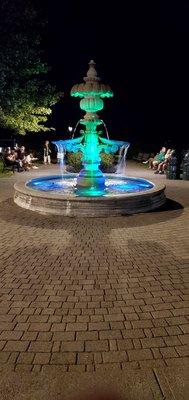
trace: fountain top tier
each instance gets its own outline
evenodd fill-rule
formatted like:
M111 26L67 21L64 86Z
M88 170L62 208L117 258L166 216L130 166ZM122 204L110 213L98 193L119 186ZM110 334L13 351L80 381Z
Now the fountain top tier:
M97 127L97 125L102 125L103 121L99 119L97 112L104 108L104 104L102 99L105 98L113 97L113 93L109 85L102 84L99 77L97 76L97 72L95 68L95 63L92 59L89 63L89 68L87 72L87 76L82 79L84 79L84 83L74 85L71 91L71 96L81 98L80 104L80 108L86 112L84 119L80 120L80 123L86 125L85 121L93 121Z
M80 131L81 135L79 138L69 140L54 142L58 148L73 152L80 151L82 152L82 160L83 168L77 176L77 180L76 191L78 191L80 195L85 195L86 191L92 195L105 191L105 178L99 168L101 161L100 155L102 152L109 153L115 153L121 147L124 145L128 147L129 143L121 141L110 140L102 137L102 131L98 130L98 126L103 125L104 124L103 120L99 118L97 112L102 110L104 106L103 98L108 98L113 96L113 93L109 85L101 84L95 68L95 63L92 59L89 63L89 67L87 75L84 79L84 83L74 85L71 91L71 96L81 98L80 103L80 107L85 113L84 117L79 122L86 128Z
M109 85L107 85L100 83L100 78L97 76L97 72L95 68L95 63L92 59L89 63L89 67L86 78L85 76L84 78L84 82L86 83L82 83L74 85L71 91L71 96L77 97L81 97L82 98L88 96L98 96L102 98L109 97L113 97L113 93Z

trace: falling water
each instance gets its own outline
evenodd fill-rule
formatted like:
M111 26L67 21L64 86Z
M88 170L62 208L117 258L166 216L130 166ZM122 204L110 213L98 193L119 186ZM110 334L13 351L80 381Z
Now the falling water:
M57 156L58 163L60 164L60 168L62 176L63 176L64 173L66 168L65 163L65 149L63 145L61 144L63 143L56 143L57 149L58 149Z
M124 145L120 148L118 162L116 169L116 172L114 173L119 174L125 174L126 166L126 159L127 151L129 147L129 145Z
M109 135L107 127L104 121L102 119L101 121L105 129L106 134L108 141L109 139Z
M71 139L72 138L73 139L75 135L76 130L78 126L79 125L81 120L79 120L76 124L74 129L73 132Z

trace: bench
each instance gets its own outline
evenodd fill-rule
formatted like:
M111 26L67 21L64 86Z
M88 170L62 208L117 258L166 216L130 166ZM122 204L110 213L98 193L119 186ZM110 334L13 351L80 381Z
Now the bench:
M2 163L3 164L2 173L6 170L8 171L12 171L14 174L16 167L15 165L12 165L7 162L6 161L6 160L2 154L0 154L0 160Z
M150 156L150 155L149 153L145 153L139 152L137 156L132 158L134 159L134 160L140 163L140 162L147 161Z

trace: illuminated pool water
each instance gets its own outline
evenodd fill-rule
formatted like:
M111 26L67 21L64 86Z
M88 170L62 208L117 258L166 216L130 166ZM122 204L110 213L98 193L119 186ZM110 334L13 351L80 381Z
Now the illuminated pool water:
M141 178L137 178L115 175L106 175L105 186L106 184L106 189L103 191L99 191L94 188L84 188L80 191L76 191L77 175L75 174L65 174L63 177L58 175L54 176L49 176L45 177L35 178L26 183L26 187L39 191L48 192L53 194L66 195L73 197L111 197L119 195L123 195L131 193L143 192L153 188L154 184L147 180Z

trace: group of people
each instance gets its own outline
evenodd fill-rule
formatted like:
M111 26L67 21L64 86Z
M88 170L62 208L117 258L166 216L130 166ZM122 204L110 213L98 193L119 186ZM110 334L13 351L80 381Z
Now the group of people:
M15 167L15 168L18 172L31 170L31 168L35 169L39 168L37 166L33 164L33 160L34 161L38 159L34 157L32 153L27 154L25 150L25 146L18 147L17 143L13 149L9 147L6 148L3 155L6 163L9 166Z
M149 164L149 169L151 169L155 170L154 174L164 174L171 159L176 150L172 149L167 149L164 147L162 147L159 153L158 152L154 158L150 158L146 161L142 162L145 164Z

